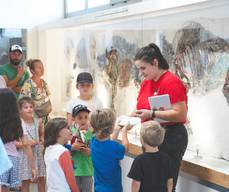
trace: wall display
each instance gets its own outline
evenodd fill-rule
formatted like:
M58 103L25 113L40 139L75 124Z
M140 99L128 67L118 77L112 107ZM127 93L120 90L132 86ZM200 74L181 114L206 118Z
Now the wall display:
M137 69L134 64L133 59L137 50L141 45L141 30L126 30L124 31L119 29L120 25L116 25L114 30L114 26L110 27L106 31L107 26L96 27L96 28L68 30L66 31L65 50L65 57L68 62L67 64L71 69L71 81L67 82L71 85L75 82L77 74L82 71L90 71L93 75L95 79L95 92L102 98L104 105L113 108L119 115L129 114L134 108L136 101L132 98L136 98L139 84L140 82ZM71 92L73 96L76 88L73 86ZM138 22L128 22L128 25L134 25Z
M0 65L1 65L5 64L9 62L8 57L8 55L9 47L14 44L18 44L18 45L22 46L24 54L26 57L26 30L24 29L10 29L0 28ZM25 59L25 57L23 58Z
M194 151L198 151L203 155L229 160L229 145L228 141L229 135L228 129L229 121L229 24L229 17L227 9L220 7L213 10L201 11L195 11L188 13L180 13L162 16L144 15L134 19L129 18L124 20L114 21L84 25L73 28L63 29L63 47L64 53L60 65L66 67L67 73L62 73L62 84L65 84L65 90L60 92L65 101L76 96L75 81L78 73L84 71L91 71L95 80L95 93L102 101L105 107L110 107L114 109L118 115L128 115L135 108L136 100L141 80L139 76L133 60L137 49L152 42L156 43L161 49L169 63L171 71L178 75L186 86L188 90L188 116L187 127L189 134L189 142L188 149ZM219 13L213 19L212 12ZM47 71L48 75L52 73ZM52 77L54 81L56 77Z

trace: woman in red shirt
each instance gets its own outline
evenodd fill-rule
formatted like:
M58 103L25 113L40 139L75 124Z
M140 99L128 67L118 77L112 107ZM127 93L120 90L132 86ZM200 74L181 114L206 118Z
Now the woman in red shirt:
M140 49L137 53L135 57L135 63L138 69L139 69L140 75L144 77L144 79L141 85L139 93L137 100L137 109L131 114L134 116L140 117L143 122L149 120L151 120L155 118L159 118L167 121L161 124L166 130L164 142L160 145L159 150L166 152L170 156L172 164L173 172L173 176L174 184L173 191L175 191L175 188L179 171L180 164L188 143L188 138L186 129L184 125L187 115L187 92L185 87L180 79L169 71L168 72L169 66L167 62L161 53L160 49L153 43ZM163 95L168 94L170 98L171 105L171 109L165 110L152 110L149 103L148 98L155 95Z

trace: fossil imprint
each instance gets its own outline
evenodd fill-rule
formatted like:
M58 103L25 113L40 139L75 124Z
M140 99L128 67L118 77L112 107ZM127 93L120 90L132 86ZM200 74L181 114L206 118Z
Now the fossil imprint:
M192 92L199 94L199 93L204 94L209 91L217 87L220 83L219 79L214 73L216 72L221 75L225 73L229 65L227 64L217 62L223 54L229 54L229 43L225 40L215 35L209 31L205 29L202 25L196 22L190 22L181 29L177 31L173 39L172 44L168 43L164 37L163 40L163 53L168 61L170 61L170 65L173 72L179 76L188 89L192 88ZM228 96L226 99L228 100Z
M224 55L229 54L229 42L224 39L214 35L211 31L207 30L199 23L191 21L184 25L184 27L178 30L175 34L171 43L167 41L165 36L161 39L162 51L163 54L169 63L171 71L178 75L188 89L192 91L196 94L204 94L222 84L218 77L225 74L229 66L229 63L222 63L218 60ZM103 66L104 71L108 77L109 84L112 92L111 106L114 110L114 102L117 91L117 87L124 87L128 86L128 82L132 79L136 82L136 88L141 83L138 75L138 71L134 65L133 58L138 48L137 44L132 44L128 42L123 38L119 36L114 36L112 39L112 46L109 52L106 48L105 54L106 62L104 62L105 67ZM227 102L229 101L228 78L226 78L223 93L226 98Z

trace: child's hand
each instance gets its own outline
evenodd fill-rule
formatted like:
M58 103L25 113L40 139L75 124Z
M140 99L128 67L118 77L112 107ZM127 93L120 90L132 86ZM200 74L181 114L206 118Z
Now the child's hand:
M38 142L34 140L29 140L28 143L30 146L34 146L38 144Z
M32 182L36 180L36 174L37 176L36 171L37 170L33 169L31 171L32 176L31 180Z
M87 124L80 125L79 128L81 130L88 130L89 126L89 123L85 123Z
M76 151L83 151L81 150L87 146L83 143L81 142L80 142L76 142L72 144L72 149Z
M122 131L128 131L132 129L133 127L133 125L128 124L126 125L122 128Z
M43 145L44 143L44 138L41 138L39 142L39 144Z
M90 148L86 147L81 149L83 150L82 151L84 155L90 156Z
M116 124L114 129L115 131L119 131L124 127L118 124Z

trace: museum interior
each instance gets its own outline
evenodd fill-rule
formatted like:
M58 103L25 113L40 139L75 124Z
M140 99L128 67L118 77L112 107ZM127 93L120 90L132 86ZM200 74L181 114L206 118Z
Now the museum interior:
M160 173L154 173L152 178L136 176L130 170L137 168L144 172L143 168L134 167L135 160L148 150L143 145L151 146L142 135L144 124L149 120L155 123L165 131L165 141L170 133L174 143L167 143L169 149L174 144L173 156L182 144L176 142L187 134L187 144L182 154L178 167L178 178L175 184L173 175L172 189L167 179L164 192L224 192L229 191L229 41L229 0L223 0L62 0L0 0L0 76L5 84L4 91L10 90L20 101L22 93L32 98L34 90L27 94L31 82L42 77L45 87L51 107L48 115L40 117L36 111L37 106L35 100L33 105L34 113L41 125L43 132L39 130L38 142L47 143L49 122L58 117L65 118L69 128L73 123L69 125L69 115L71 121L75 121L74 113L79 103L88 108L91 129L94 134L88 147L89 155L83 158L89 158L93 165L95 171L90 175L76 175L78 166L75 162L78 156L72 156L74 167L73 173L76 178L75 184L78 189L74 189L69 176L65 171L62 164L58 165L65 182L55 189L54 174L59 175L59 169L51 170L47 151L50 146L43 149L42 155L47 152L46 156L37 157L35 147L43 144L28 145L28 150L32 149L33 158L45 163L43 168L46 173L42 177L45 188L39 187L39 168L33 169L29 167L32 163L28 165L25 172L29 172L31 178L23 180L16 187L12 185L13 181L5 181L7 173L13 172L14 162L9 158L10 167L8 171L2 171L6 162L2 150L0 156L0 191L57 191L108 192L161 191L143 187L147 179L158 180ZM109 188L109 183L116 179L115 174L108 173L112 164L103 164L104 171L97 170L99 165L97 161L105 159L106 154L100 158L95 151L98 146L95 142L104 143L99 138L93 126L93 115L97 117L97 122L99 126L99 112L103 113L103 107L115 112L117 118L120 134L111 133L111 141L115 134L118 145L124 146L127 137L129 143L122 158L117 161L120 176L119 183L120 187ZM166 84L171 89L150 88L158 83L167 72L177 79L185 92L183 97L180 87L167 80L162 86ZM101 103L90 103L98 101L91 100L85 103L81 96L81 83L86 87L92 84L91 93ZM9 116L3 115L0 109L0 136L2 140L1 144L9 157L7 145L3 130ZM25 146L22 139L15 141L16 150L23 153L30 162L26 147L19 147L20 143ZM22 138L33 138L27 128L28 123L22 123L23 133ZM19 116L26 121L27 116L23 114L25 104L19 102ZM0 108L11 105L3 101L4 92L0 88ZM184 127L185 135L175 135L177 126ZM12 57L18 57L11 54L18 54L22 56L17 67ZM42 75L38 75L36 71L36 62L42 65ZM185 115L185 120L175 120L181 110ZM91 176L91 180L84 183L76 179ZM99 177L101 172L114 177L106 179ZM159 65L165 60L169 67L165 69ZM30 173L27 169L36 170L36 177L33 181L33 171ZM21 84L26 71L29 79ZM79 74L83 74L82 79L86 78L85 84L81 82ZM69 155L73 154L74 146L68 143L71 147ZM162 62L157 54L158 49L163 58ZM159 147L159 151L164 150L164 142ZM26 173L19 171L19 178ZM168 95L168 102L162 95ZM34 61L33 65L28 65L29 61ZM77 102L69 111L69 106L73 104ZM61 145L61 150L69 150ZM171 160L171 169L175 168ZM139 107L145 105L150 106L145 108ZM149 49L153 52L153 56L149 53ZM158 102L158 108L153 107ZM84 148L79 153L84 154ZM66 184L67 189L61 188ZM145 47L148 52L143 53ZM148 117L143 119L143 114ZM166 171L164 166L162 172ZM43 166L38 162L38 166Z

